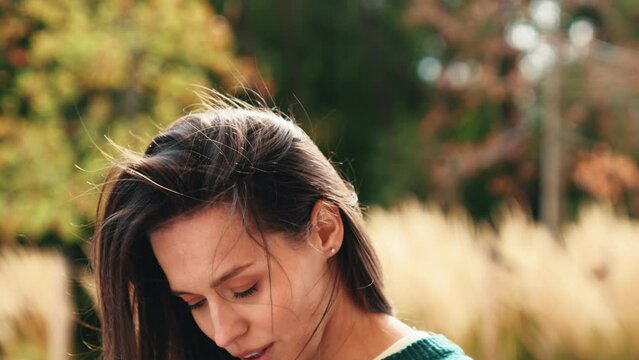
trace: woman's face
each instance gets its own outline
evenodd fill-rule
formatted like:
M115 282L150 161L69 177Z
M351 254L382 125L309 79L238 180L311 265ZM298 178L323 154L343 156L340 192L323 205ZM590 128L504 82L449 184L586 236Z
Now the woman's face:
M275 359L311 358L316 356L325 321L320 321L325 311L329 297L333 276L329 275L326 253L315 248L311 241L293 245L283 234L265 234L263 239L256 235L252 238L246 231L239 216L221 205L202 210L188 217L179 217L151 233L151 243L153 251L168 280L172 292L183 300L191 307L194 320L202 331L218 345L236 357L261 360ZM263 248L265 242L271 257L269 261ZM318 334L311 336L319 322Z

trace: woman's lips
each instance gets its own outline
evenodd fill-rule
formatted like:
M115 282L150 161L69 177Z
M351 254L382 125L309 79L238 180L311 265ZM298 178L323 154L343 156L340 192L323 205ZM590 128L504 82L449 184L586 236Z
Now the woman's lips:
M243 360L269 360L272 346L272 344L269 344L268 346L259 351L245 353L240 356L236 356Z

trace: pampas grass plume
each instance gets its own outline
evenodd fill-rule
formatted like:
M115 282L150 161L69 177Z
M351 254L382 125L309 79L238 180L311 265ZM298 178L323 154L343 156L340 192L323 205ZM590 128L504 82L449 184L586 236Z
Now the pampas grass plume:
M373 208L369 215L368 226L385 271L386 287L400 317L419 328L443 333L464 347L466 351L477 359L509 359L531 356L535 359L639 359L639 273L635 268L639 260L639 224L603 205L593 205L582 209L578 221L566 226L560 241L516 207L507 208L501 212L494 228L476 226L461 210L446 214L438 208L411 201L389 211Z
M71 326L72 302L68 285L68 270L64 259L58 253L22 249L16 250L4 249L0 254L0 321L0 358L27 360L43 359L58 360L67 359L72 333Z

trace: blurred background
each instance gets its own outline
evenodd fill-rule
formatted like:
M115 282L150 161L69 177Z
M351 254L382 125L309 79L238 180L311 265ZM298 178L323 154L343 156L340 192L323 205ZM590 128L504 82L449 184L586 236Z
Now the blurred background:
M0 359L93 359L99 357L99 322L87 256L99 186L117 149L112 143L140 152L153 134L198 103L194 85L208 86L247 100L261 96L266 103L294 116L358 189L361 202L369 207L368 222L386 270L387 286L401 318L418 327L447 334L476 359L639 359L639 222L639 7L635 0L376 0L322 1L162 0L144 1L0 0Z

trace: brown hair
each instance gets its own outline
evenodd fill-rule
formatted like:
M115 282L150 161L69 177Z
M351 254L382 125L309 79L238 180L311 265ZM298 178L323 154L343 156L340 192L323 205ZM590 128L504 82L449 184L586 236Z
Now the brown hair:
M334 168L313 142L292 120L270 110L250 108L235 101L209 107L205 112L190 114L178 120L154 138L142 156L134 156L113 167L107 176L98 205L93 257L102 317L103 355L105 359L172 359L231 358L225 351L219 348L198 329L186 304L170 294L168 283L152 252L148 235L152 229L173 218L221 203L227 204L265 231L302 235L310 228L310 214L315 203L321 199L338 208L344 225L344 242L335 259L339 278L357 306L369 312L390 313L391 308L382 290L382 279L377 259L364 228L362 216L353 187L341 178Z

